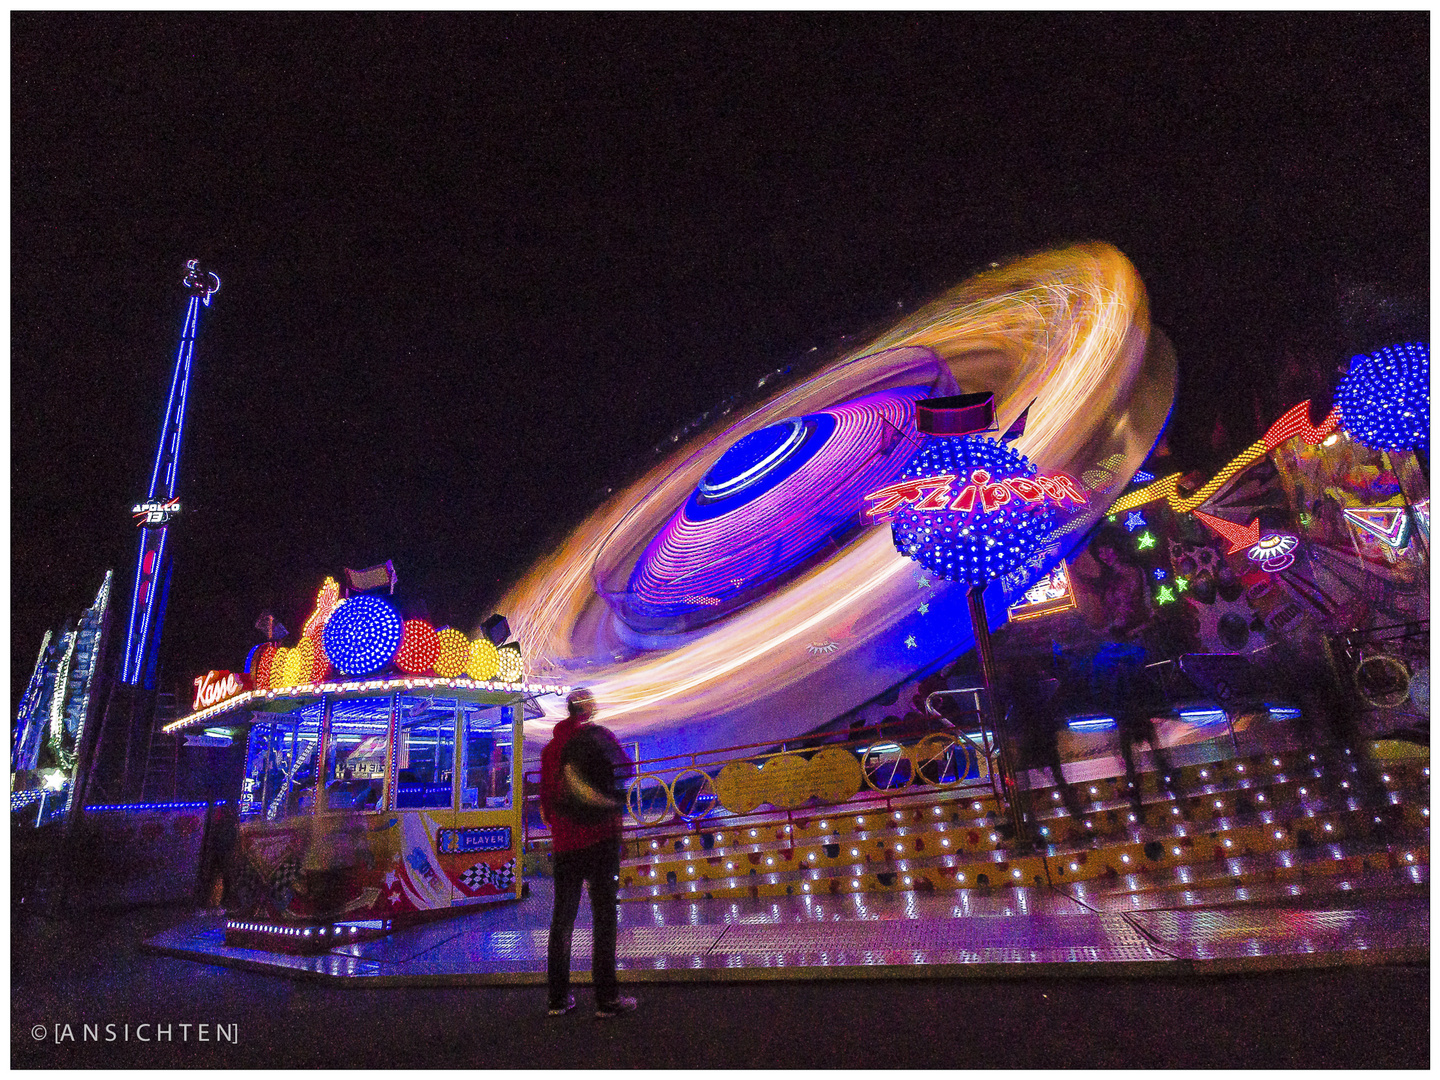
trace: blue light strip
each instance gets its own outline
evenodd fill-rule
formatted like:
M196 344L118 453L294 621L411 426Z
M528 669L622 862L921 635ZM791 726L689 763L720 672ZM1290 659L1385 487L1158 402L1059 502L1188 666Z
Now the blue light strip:
M133 650L135 622L138 612L138 602L144 557L147 549L148 528L141 528L141 541L137 560L132 601L127 629L126 648L122 670L122 681L133 685L131 674L131 655Z
M198 326L198 298L192 298L190 309L196 313L189 327L190 332L187 339L182 342L184 372L180 384L180 394L173 434L173 443L168 477L167 498L174 498L183 428L194 347L194 336Z
M1117 721L1111 716L1086 716L1071 719L1066 722L1069 730L1082 732L1108 730L1114 730L1117 726Z
M198 317L198 297L192 296L189 301L178 348L165 412L162 418L162 426L152 476L148 490L148 499L154 500L159 479L161 464L165 456L167 437L170 428L177 386L183 370L189 371L184 361L187 346L193 339L195 324Z
M84 807L85 812L141 812L172 811L208 808L212 806L218 807L227 805L227 800L218 800L211 802L202 801L196 802L181 802L92 805Z
M125 680L132 685L138 683L143 665L144 644L148 639L150 620L155 607L163 559L163 552L168 533L168 525L163 525L158 529L159 539L155 551L155 557L150 578L150 586L143 604L143 612L138 636L133 640L137 643L133 653L134 667L127 668ZM141 550L142 566L150 530L146 528L143 532ZM131 655L127 645L127 659ZM135 614L132 608L132 626Z
M1183 709L1178 712L1181 719L1198 726L1203 726L1223 722L1226 718L1225 711L1218 709L1193 709L1187 710Z

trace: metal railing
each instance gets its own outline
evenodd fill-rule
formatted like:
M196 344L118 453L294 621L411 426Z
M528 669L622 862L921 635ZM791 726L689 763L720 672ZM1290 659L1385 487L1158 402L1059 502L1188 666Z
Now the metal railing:
M773 741L694 751L638 760L625 789L624 838L637 845L654 831L678 828L697 831L713 827L733 827L765 820L792 824L797 812L806 818L850 806L887 810L939 792L962 794L983 790L1007 807L1004 788L997 776L998 748L993 733L979 725L967 733L926 701L926 712L943 725L924 732L884 725L853 739L842 733L817 734L783 742L777 748ZM786 771L793 777L823 755L819 769L839 754L859 767L857 788L831 800L801 784L786 789L781 779L769 796L782 796L777 802L759 791L753 805L724 806L715 782L727 768ZM538 813L539 770L524 773L525 843L546 838L549 834ZM936 693L971 696L976 702L974 689ZM909 734L914 741L900 742Z

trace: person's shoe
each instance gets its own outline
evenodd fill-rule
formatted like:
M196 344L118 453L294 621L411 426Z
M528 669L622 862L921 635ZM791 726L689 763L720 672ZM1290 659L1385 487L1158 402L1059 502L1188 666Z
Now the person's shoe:
M597 1019L604 1019L636 1011L638 1005L637 998L621 996L609 1003L597 1006L595 1015Z
M551 1004L548 1009L547 1016L552 1017L556 1017L565 1015L574 1010L576 1006L576 1000L574 995L570 994L562 1004Z

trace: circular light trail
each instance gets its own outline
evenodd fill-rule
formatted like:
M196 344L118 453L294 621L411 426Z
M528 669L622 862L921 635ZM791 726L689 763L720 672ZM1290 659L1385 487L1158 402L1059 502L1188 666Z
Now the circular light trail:
M864 399L904 401L963 392L994 391L997 429L1005 432L1028 407L1026 430L1011 444L1044 474L1099 475L1089 502L1047 548L1052 566L1113 501L1153 447L1174 401L1176 370L1168 342L1150 331L1144 288L1129 261L1109 244L1088 244L1017 260L969 279L859 349L771 397L739 421L722 420L677 449L630 488L617 493L526 575L501 602L532 666L559 681L591 687L599 705L598 717L623 740L643 740L642 756L792 737L870 699L915 671L970 648L963 586L925 577L925 571L895 550L888 527L863 523L863 490L855 498L856 528L840 528L833 544L782 550L779 561L717 582L741 581L728 595L679 587L686 566L702 571L710 555L730 562L748 530L731 528L728 512L698 523L688 514L705 500L736 499L739 512L768 499L777 508L806 476L806 464L774 481L810 445L799 437L807 418L851 409ZM796 492L793 520L782 515L756 522L753 536L784 541L827 500ZM984 595L993 626L1003 621L1011 587L996 581ZM830 449L850 448L833 435L816 446L812 465ZM527 722L527 731L544 740L550 721ZM712 549L704 525L725 531ZM656 599L670 610L641 611Z
M855 512L866 490L889 479L915 452L914 402L925 395L924 389L904 388L875 393L750 433L730 447L640 555L622 593L609 597L624 626L653 634L691 630L720 618L798 570L818 549L838 546L864 525Z

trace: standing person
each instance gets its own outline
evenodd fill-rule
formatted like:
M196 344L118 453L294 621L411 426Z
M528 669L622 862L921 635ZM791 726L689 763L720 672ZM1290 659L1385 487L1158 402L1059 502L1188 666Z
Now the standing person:
M1135 759L1139 742L1147 743L1162 780L1162 786L1178 797L1173 771L1161 745L1153 718L1165 705L1163 695L1145 665L1146 651L1139 645L1107 643L1098 650L1094 660L1094 668L1100 696L1112 712L1117 722L1120 745L1126 773L1129 796L1138 818L1143 817L1144 810L1140 776Z
M1059 738L1066 725L1066 712L1075 705L1075 682L1069 658L1061 654L1059 645L1052 645L1054 662L1050 671L1043 669L1015 676L1011 681L1008 694L1015 725L1019 732L1021 748L1021 768L1027 770L1048 766L1055 785L1071 818L1077 822L1083 819L1083 810L1076 794L1064 775L1059 743Z
M616 974L617 897L620 862L621 812L624 804L619 784L633 769L620 744L609 731L591 722L596 709L593 696L587 689L577 689L567 699L569 715L557 725L541 759L541 812L552 834L555 899L548 944L549 1016L562 1016L575 1008L575 997L569 990L572 935L583 886L588 883L592 915L592 972L597 1018L606 1018L635 1010L636 998L619 996Z

